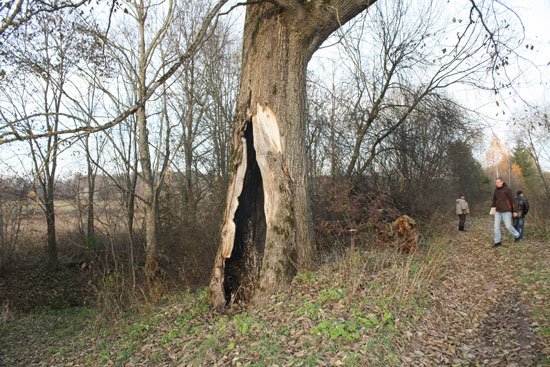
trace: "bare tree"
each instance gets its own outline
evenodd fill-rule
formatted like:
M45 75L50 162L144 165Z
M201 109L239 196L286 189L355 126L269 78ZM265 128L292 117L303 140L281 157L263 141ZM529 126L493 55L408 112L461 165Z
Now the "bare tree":
M25 209L28 203L28 196L31 185L22 178L0 178L0 271L4 270L5 268L13 258L16 251L18 242L23 229L24 228L22 224L23 218L26 213Z
M108 140L103 136L99 134L93 135L89 134L85 134L80 140L85 158L86 166L86 192L87 196L86 207L86 236L88 240L92 240L95 234L94 217L94 209L96 189L96 180L99 169L103 164L103 151ZM102 96L98 88L96 83L93 82L88 84L83 94L79 89L81 105L75 107L75 115L82 115L82 120L87 122L88 125L92 125L96 114L100 106L99 99ZM90 64L92 71L95 75L101 74L101 69L95 64Z
M55 218L54 193L59 155L62 149L60 137L53 133L69 122L63 120L67 114L67 109L64 103L68 81L74 73L80 60L81 50L77 45L82 44L82 37L78 27L72 27L73 17L54 17L48 14L42 14L35 17L36 24L29 28L27 36L19 46L11 49L7 56L18 68L11 76L13 83L8 91L4 91L4 96L10 101L11 111L2 113L5 121L16 121L11 123L11 129L30 135L40 132L48 136L44 141L32 140L27 141L35 177L35 191L39 196L41 206L46 216L47 230L47 246L49 268L57 267L57 250ZM5 114L10 112L11 116Z
M194 57L205 41L209 37L216 26L220 10L229 0L219 0L212 7L202 21L200 29L193 40L187 47L184 52L179 53L169 68L167 68L163 74L157 73L156 78L149 81L145 88L142 98L136 101L117 116L109 121L102 121L92 127L85 123L75 128L69 128L64 126L58 130L49 132L22 132L17 130L19 120L9 119L5 120L0 127L0 144L6 144L18 141L23 141L46 138L53 135L76 135L86 133L94 133L108 130L120 123L130 116L137 113L138 109L154 95L158 88L173 76L185 62ZM78 120L77 116L67 116L73 119ZM70 93L65 95L65 97L71 99ZM110 28L110 18L109 16L108 28ZM85 47L88 45L84 44L81 46ZM103 35L102 39L107 39Z
M333 69L330 82L320 76L314 81L310 81L308 88L309 115L307 144L310 168L310 174L315 175L329 174L334 179L344 175L345 157L348 151L346 143L349 139L350 123L346 117L347 101L349 95L354 93L336 78L337 71ZM324 170L324 165L330 165L330 171Z
M49 1L27 0L9 0L0 3L0 45L5 44L8 39L23 26L38 16L52 14L68 9L75 9L81 6L88 1L82 0L73 1L69 0L63 1Z
M181 155L183 162L183 169L181 169L177 158L172 166L183 173L183 206L182 214L186 223L190 226L195 225L197 206L198 194L195 190L197 181L196 177L198 172L196 165L198 152L207 140L204 130L206 129L204 116L207 110L206 71L203 62L203 54L206 47L203 46L197 55L186 64L177 76L175 81L168 90L170 97L167 103L168 113L178 125L177 133L179 137L173 140L178 142L176 147L181 147ZM174 28L170 35L176 49L183 49L193 38L198 31L198 23L191 20L203 18L206 11L205 7L190 1L183 4ZM177 157L180 152L180 148L173 151Z
M208 171L213 173L214 181L218 181L220 187L225 189L227 185L231 147L231 129L233 122L239 85L240 63L239 43L234 38L228 25L224 24L219 30L205 45L204 59L203 63L206 79L205 91L208 97L205 113L206 122L205 127L213 148L207 156L207 160L211 162Z
M161 4L141 1L129 2L125 4L131 22L122 22L118 32L124 36L124 42L119 44L115 41L107 42L114 58L119 61L119 66L123 71L131 94L135 100L145 100L149 82L163 72L163 66L155 65L161 52L161 46L164 41L174 17L174 3L170 0ZM151 275L155 271L157 266L159 254L158 231L158 199L168 163L170 146L164 142L171 140L169 123L162 107L158 110L147 113L146 108L151 105L144 103L137 108L136 115L136 139L140 168L139 174L143 184L143 192L141 197L144 208L147 263L146 267ZM158 133L158 138L152 138L151 133Z
M368 15L362 15L350 31L342 35L342 45L350 74L347 118L355 131L346 173L348 177L354 174L361 175L372 162L383 142L402 125L413 120L413 115L424 98L454 84L472 85L481 88L493 88L492 81L486 81L486 71L494 64L493 56L485 51L488 43L483 25L472 21L440 19L443 5L437 2L387 1L377 3Z
M374 162L373 172L379 176L378 183L379 187L388 190L399 204L402 209L409 213L428 215L443 202L446 206L446 198L455 196L459 191L464 191L467 187L458 188L462 172L454 172L453 158L450 154L454 145L464 141L469 142L475 137L476 131L462 110L453 103L450 99L435 95L431 95L420 103L415 114L410 117L410 123L399 126L381 145L381 152ZM467 167L466 172L472 173L474 167ZM479 182L475 182L475 186L481 186Z
M529 153L535 165L539 177L543 185L546 199L550 203L550 181L548 175L544 170L544 163L550 162L550 151L548 145L550 138L550 125L548 117L549 113L547 108L534 108L529 116L525 116L519 119L517 127L519 128L519 135L526 145Z

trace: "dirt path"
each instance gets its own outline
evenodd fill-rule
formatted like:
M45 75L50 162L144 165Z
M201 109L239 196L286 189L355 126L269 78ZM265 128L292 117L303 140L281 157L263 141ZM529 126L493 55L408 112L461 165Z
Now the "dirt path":
M519 243L514 243L512 238L506 237L502 248L492 249L492 222L485 218L473 220L468 232L458 232L452 241L446 279L431 294L434 307L421 320L411 343L410 352L402 357L404 364L412 366L533 366L550 364L550 342L548 324L550 317L550 244L528 239Z

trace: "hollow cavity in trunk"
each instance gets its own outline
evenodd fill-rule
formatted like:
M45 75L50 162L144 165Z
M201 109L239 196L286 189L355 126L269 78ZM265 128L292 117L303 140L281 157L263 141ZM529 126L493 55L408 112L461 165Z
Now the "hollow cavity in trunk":
M264 194L262 176L256 158L256 152L254 148L253 131L253 124L248 121L245 133L247 161L246 171L242 190L238 200L238 207L234 217L235 229L235 237L231 257L225 260L224 289L226 304L242 301L248 301L259 280L266 237L266 220L264 208Z

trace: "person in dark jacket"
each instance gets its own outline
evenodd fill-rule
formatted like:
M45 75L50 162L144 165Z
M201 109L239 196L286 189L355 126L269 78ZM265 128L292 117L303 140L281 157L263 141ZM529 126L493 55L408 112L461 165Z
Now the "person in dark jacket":
M515 199L516 208L517 212L517 216L513 220L513 225L515 229L519 232L519 239L523 239L524 229L525 217L529 210L529 204L528 200L524 196L523 191L517 191L517 195Z
M501 177L498 177L495 181L496 187L493 195L492 208L496 209L490 211L495 218L494 223L494 242L493 247L498 247L502 245L501 240L500 224L503 222L508 232L514 236L515 242L519 242L519 233L512 225L512 217L517 217L517 214L515 206L515 199L511 190L507 186Z

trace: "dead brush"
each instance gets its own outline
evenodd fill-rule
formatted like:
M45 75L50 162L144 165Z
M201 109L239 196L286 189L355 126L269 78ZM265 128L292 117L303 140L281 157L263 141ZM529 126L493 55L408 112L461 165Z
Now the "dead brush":
M362 241L352 246L344 246L340 243L335 244L329 260L325 267L332 269L331 274L333 281L341 284L346 290L346 303L352 300L359 294L368 293L373 276L392 263L392 259L399 253L399 249L395 248L388 248L377 246ZM320 271L325 272L322 268Z
M526 217L525 232L525 236L544 240L550 239L550 220L547 215L546 215L534 208Z
M394 299L400 302L404 302L425 292L442 274L443 266L446 260L445 251L445 246L441 243L435 243L428 247L425 253L416 255L412 254L407 255L406 258L400 257L396 259L395 265L387 278L389 285L386 289L386 296L390 299Z
M438 207L433 214L426 220L420 222L420 231L425 237L429 237L435 235L448 235L453 231L454 227L450 227L449 223L456 219L456 215L447 211L442 211Z
M404 254L397 245L388 247L363 245L358 248L354 246L340 251L335 257L335 266L338 270L335 276L340 279L346 290L346 302L351 301L359 295L370 295L378 292L391 302L395 301L401 303L425 293L435 281L443 275L443 269L446 262L446 244L442 241L430 241L427 245L422 247L415 253ZM382 284L382 289L374 289Z

